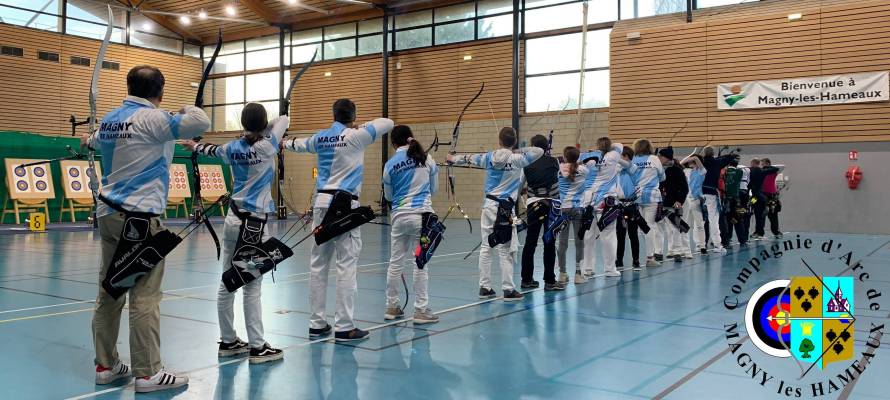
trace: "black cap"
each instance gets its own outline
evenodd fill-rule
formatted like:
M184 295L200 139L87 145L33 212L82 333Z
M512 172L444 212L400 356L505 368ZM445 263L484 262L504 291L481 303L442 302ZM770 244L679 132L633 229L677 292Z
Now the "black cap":
M668 147L658 150L658 155L662 156L668 159L673 159L674 157L674 152L672 147L668 145Z

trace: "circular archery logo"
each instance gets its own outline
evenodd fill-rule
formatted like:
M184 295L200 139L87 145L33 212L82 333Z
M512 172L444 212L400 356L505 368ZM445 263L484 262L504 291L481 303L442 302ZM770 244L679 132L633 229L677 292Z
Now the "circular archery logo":
M735 320L724 324L725 336L734 361L752 382L782 397L816 398L850 392L879 349L885 322L890 316L857 318L857 304L860 310L881 311L881 292L871 285L867 267L839 241L830 238L821 240L799 236L777 242L744 262L723 302L728 311L744 311L742 321ZM788 267L788 257L793 259L794 271L785 279L770 280L758 286L747 284L764 281L757 275ZM778 368L766 358L787 359ZM865 345L856 350L856 341ZM753 291L749 297L744 294Z

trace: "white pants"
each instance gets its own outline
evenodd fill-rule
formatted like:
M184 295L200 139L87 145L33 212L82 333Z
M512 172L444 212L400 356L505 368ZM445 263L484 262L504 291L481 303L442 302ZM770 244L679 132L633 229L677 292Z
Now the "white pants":
M386 307L399 307L399 290L402 285L401 279L404 268L413 266L413 282L415 298L414 305L415 310L425 310L428 306L428 264L422 269L417 268L414 251L419 244L420 233L422 226L422 214L399 214L392 219L391 236L391 253L387 276Z
M663 244L663 236L662 236L660 224L655 222L655 218L658 205L656 204L650 204L646 205L641 205L640 210L644 220L650 229L648 233L644 234L646 247L646 258L653 258L654 254L662 254Z
M717 248L722 248L721 235L720 229L718 208L717 204L718 200L716 195L706 194L704 195L707 211L709 224L709 241Z
M685 236L688 243L688 233L685 235L680 232L678 228L671 223L668 218L664 218L660 223L663 233L667 237L668 255L683 255L690 252L687 246L685 249L683 246L683 236Z
M581 269L583 273L592 274L595 270L595 260L597 248L597 244L599 240L597 237L599 233L596 221L591 224L591 228L585 234L583 241L583 259L581 263Z
M243 295L243 310L249 345L253 348L262 348L265 343L263 336L264 332L262 318L261 289L262 275L244 286L239 290ZM230 343L238 339L234 325L234 307L235 293L229 293L224 284L220 283L217 302L218 316L221 338L223 342ZM231 268L231 260L235 251L235 246L240 232L241 220L230 212L225 219L223 234L221 259L223 272ZM267 226L263 241L269 237Z
M501 270L502 286L502 290L515 290L513 276L514 262L515 254L518 248L518 244L517 233L514 224L511 241L507 243L498 245L493 249L488 244L488 236L492 233L497 213L498 203L490 199L486 199L483 205L481 217L481 228L482 244L480 249L478 267L479 265L479 283L480 287L491 288L491 254L494 249L497 253Z
M592 237L599 236L599 246L598 246L602 253L604 268L604 272L608 272L617 271L616 265L617 251L617 239L616 224L621 223L620 219L616 219L601 231L600 231L595 223L592 230L596 233ZM597 220L602 219L602 209L597 206Z
M313 244L310 255L310 327L316 329L324 328L327 323L325 313L328 277L331 264L335 266L337 275L336 286L336 308L334 318L334 332L346 332L355 328L353 317L355 296L357 291L356 273L359 255L362 245L359 227L319 245ZM328 209L315 207L313 213L313 229L318 226L323 219Z
M695 244L697 250L705 248L705 233L703 216L701 210L700 203L700 199L696 198L688 198L684 204L684 219L689 223ZM681 235L681 240L680 249L691 253L691 248L689 234Z

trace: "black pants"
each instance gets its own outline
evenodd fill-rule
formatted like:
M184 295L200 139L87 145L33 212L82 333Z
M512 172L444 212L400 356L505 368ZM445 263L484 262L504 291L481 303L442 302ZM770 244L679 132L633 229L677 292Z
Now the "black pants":
M542 219L529 217L524 247L522 252L521 265L521 278L522 282L529 282L533 281L534 259L537 245L539 240L542 236L547 222L546 218ZM545 283L556 283L554 269L556 258L556 239L552 243L544 243L544 252L543 256L544 264L544 276L543 278ZM549 206L547 210L549 213Z
M765 223L767 203L767 197L761 192L754 192L753 195L756 199L753 209L753 211L755 222L755 227L754 234L762 237L765 233Z
M623 262L625 249L625 237L629 236L631 247L632 258L633 262L639 263L639 251L640 245L638 233L638 227L637 222L626 219L616 221L617 243L617 253L616 264L618 267L623 266ZM625 228L625 222L627 226Z
M743 207L747 207L748 197L747 193L740 193L737 198L723 200L725 207L724 212L721 216L721 220L725 220L725 230L721 229L721 235L724 247L728 246L734 231L736 235L737 239L740 244L745 244L748 240L748 231L749 227L747 214L739 216L736 212L737 208ZM735 223L732 222L735 218Z
M772 234L777 235L781 234L779 227L779 218L778 220L779 208L775 207L771 209L767 208L767 216L770 222L770 227ZM770 194L766 195L767 201L772 200L778 201L778 194Z

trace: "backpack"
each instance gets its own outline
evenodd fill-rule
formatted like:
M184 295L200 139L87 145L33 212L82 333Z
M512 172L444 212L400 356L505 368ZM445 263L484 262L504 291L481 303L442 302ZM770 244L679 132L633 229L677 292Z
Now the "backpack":
M740 185L743 175L743 171L739 168L730 166L725 168L723 175L724 187L724 196L728 199L737 199L740 191Z

